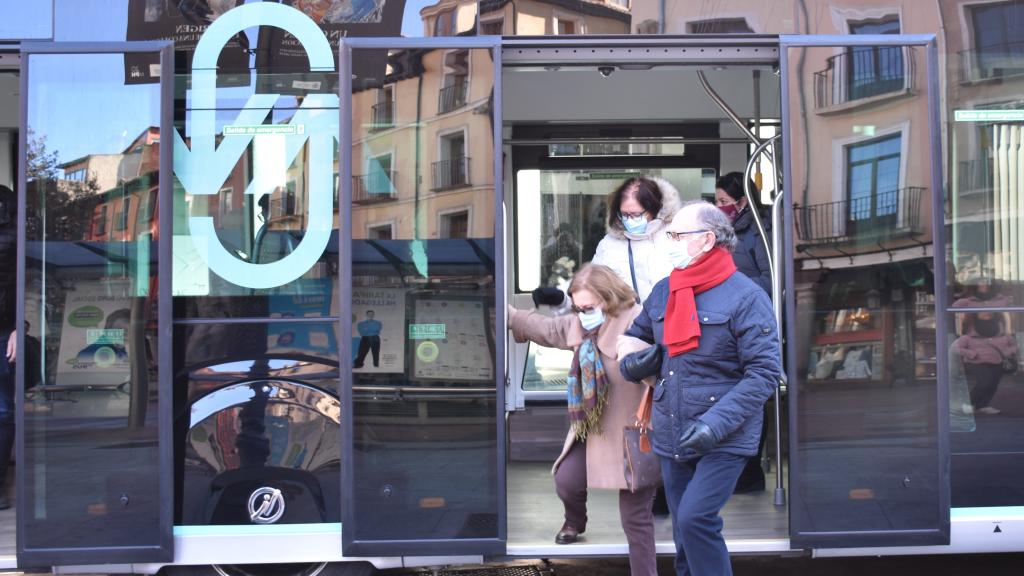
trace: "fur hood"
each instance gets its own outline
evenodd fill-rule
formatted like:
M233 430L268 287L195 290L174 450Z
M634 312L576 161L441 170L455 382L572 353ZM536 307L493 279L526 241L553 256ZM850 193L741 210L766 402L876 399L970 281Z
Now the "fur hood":
M662 207L656 218L649 221L645 233L641 235L631 234L622 229L612 227L606 220L606 232L608 236L621 240L642 240L650 238L655 234L661 232L667 222L671 220L682 204L679 193L676 187L663 178L657 177L646 177L656 183L662 193Z

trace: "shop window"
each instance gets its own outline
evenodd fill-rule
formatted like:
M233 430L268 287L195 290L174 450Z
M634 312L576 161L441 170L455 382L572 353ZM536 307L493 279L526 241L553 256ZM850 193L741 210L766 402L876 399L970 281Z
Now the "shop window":
M439 216L439 238L468 238L469 226L469 210L460 210L455 212L444 213Z
M879 233L896 225L900 196L899 185L902 135L898 134L851 145L846 147L847 232L849 236L875 231Z
M965 53L967 69L971 70L970 80L979 80L1004 77L1024 73L1024 4L1023 0L966 6L969 24L972 32L974 50Z
M727 18L700 20L687 23L687 32L691 34L749 34L755 32L747 23L746 18Z

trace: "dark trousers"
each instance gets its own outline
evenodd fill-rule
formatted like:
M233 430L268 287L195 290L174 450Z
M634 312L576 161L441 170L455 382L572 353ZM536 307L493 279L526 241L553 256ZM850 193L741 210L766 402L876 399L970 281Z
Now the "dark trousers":
M6 356L7 342L10 332L0 333L0 488L5 484L7 470L10 460L15 437L14 370L15 366L9 363Z
M971 403L976 410L988 406L995 395L1003 373L1000 365L983 363L976 364L966 363L964 365L966 379L968 380Z
M680 462L662 457L662 473L669 506L672 516L673 537L676 548L676 576L732 576L732 569L728 551L722 534L723 520L718 513L732 493L738 477L747 461L745 457L724 453L715 452L699 458Z
M657 576L656 557L652 504L656 488L650 488L632 493L627 490L619 490L619 507L621 524L626 537L629 549L630 572L632 576ZM582 533L586 529L587 519L587 484L586 451L584 442L576 442L558 467L555 474L556 491L564 506L566 522Z
M365 358L368 352L372 353L373 367L379 367L380 340L380 336L360 336L358 351L356 360L354 364L355 369L363 366Z

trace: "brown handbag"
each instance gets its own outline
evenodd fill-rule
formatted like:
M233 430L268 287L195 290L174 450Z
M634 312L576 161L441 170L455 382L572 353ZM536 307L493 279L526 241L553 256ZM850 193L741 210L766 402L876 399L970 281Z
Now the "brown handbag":
M634 425L624 426L623 441L623 468L627 489L634 493L640 490L660 486L662 481L659 457L652 452L649 437L651 419L653 388L647 387L642 397L636 415Z

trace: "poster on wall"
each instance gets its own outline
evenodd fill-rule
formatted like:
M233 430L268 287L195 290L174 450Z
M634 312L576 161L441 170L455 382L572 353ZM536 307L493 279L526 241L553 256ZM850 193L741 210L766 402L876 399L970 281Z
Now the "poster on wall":
M406 0L282 0L283 4L289 5L310 17L324 32L330 44L337 69L338 43L342 37L400 37ZM260 31L256 55L256 65L263 72L258 79L257 92L300 95L307 93L336 92L336 74L310 74L307 55L303 47L293 35L279 28L263 27ZM387 50L364 51L353 63L354 86L359 85L359 79L370 76L383 78L386 66Z
M328 320L323 323L311 323L301 322L281 324L273 323L267 325L267 353L299 355L334 358L337 352L336 323ZM268 295L270 318L323 318L331 315L333 298L333 284L331 277L326 278L298 279L289 285L289 293Z
M72 291L66 292L58 355L56 385L108 385L115 386L129 381L131 364L129 345L129 331L131 315L130 283L116 284L89 282L78 282Z
M199 40L211 23L230 9L245 3L245 0L129 0L126 40L170 40L174 42L175 56L175 73L188 75L192 65L192 57ZM218 59L217 85L223 87L250 85L248 36L240 32L225 46ZM160 75L159 55L154 53L127 53L125 57L125 84L159 83Z
M405 351L405 291L400 289L382 289L353 287L352 298L353 329L352 336L352 358L354 373L403 373L405 369L404 359Z
M488 329L489 311L485 301L476 299L438 298L425 298L416 300L414 320L409 326L409 338L414 366L413 379L442 379L448 381L493 381L494 373L492 339Z

